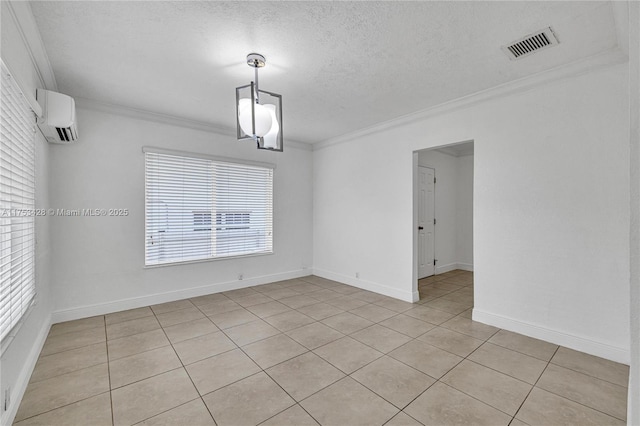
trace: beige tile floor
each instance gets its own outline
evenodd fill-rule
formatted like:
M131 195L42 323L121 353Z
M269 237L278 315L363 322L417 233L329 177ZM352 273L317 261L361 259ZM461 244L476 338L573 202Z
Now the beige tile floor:
M454 271L419 281L420 303L410 304L314 276L221 293L53 325L15 419L18 425L271 425L439 425L454 424L519 425L604 425L625 423L628 367L472 321L473 273Z

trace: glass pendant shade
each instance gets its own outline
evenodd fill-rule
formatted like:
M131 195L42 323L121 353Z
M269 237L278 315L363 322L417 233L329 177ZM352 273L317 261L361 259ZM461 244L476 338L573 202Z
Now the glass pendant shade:
M255 119L255 129L253 128L254 124L254 120L252 118L252 107L250 99L245 98L239 100L238 111L238 119L240 126L244 133L250 135L254 134L258 137L262 137L269 133L272 128L272 124L275 117L272 111L269 110L268 105L262 105L254 103L253 108L253 112Z
M272 126L268 132L264 136L264 147L270 149L276 149L278 146L278 136L280 132L280 127L277 120L276 113L276 106L271 104L267 104L263 106L268 110L271 117Z

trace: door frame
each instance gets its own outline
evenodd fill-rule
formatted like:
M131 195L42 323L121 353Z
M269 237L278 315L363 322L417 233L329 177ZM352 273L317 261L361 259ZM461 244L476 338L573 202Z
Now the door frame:
M418 236L416 231L418 226L418 203L417 203L419 187L419 178L418 174L419 156L420 151L443 148L449 146L472 142L475 144L475 139L467 139L460 141L415 149L412 153L412 184L413 182L412 193L413 193L411 230L412 240L412 280L413 284L412 291L412 296L413 302L419 301L418 280ZM474 177L473 179L474 195L475 200L475 153L474 155ZM473 232L475 237L475 210L474 208L474 220ZM434 242L435 240L435 229L434 231ZM434 258L435 256L435 246L434 248ZM474 239L473 238L475 248L475 238ZM475 255L474 262L475 264Z
M419 158L419 152L415 150L412 154L412 184L413 182L412 193L413 193L411 231L413 248L412 251L412 280L413 284L412 289L412 296L413 302L417 302L420 298L418 290L418 236L416 231L418 226L419 217L417 198L418 198L419 184L419 176L418 172Z

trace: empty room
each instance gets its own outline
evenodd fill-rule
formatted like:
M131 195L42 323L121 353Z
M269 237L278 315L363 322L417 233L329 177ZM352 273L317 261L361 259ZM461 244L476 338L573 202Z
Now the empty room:
M640 425L640 3L635 1L1 1L0 225L0 423L4 425L283 425Z

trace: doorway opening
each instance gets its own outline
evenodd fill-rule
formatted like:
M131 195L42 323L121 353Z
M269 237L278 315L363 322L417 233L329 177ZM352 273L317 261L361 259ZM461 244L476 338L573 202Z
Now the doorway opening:
M467 311L470 318L473 305L473 225L474 141L466 141L458 143L440 146L414 152L413 170L414 192L414 301L457 314Z

